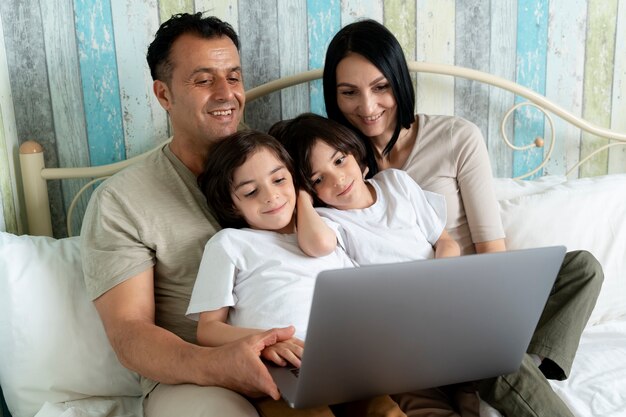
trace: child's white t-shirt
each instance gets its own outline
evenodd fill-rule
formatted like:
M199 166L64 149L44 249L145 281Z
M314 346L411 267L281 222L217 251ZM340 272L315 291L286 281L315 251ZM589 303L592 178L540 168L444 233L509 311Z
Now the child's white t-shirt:
M339 230L345 244L346 252L360 265L398 262L430 258L434 256L433 246L443 232L446 222L446 207L445 198L441 195L422 190L406 172L395 169L385 169L367 181L375 188L376 200L372 206L364 209L342 210L331 208L315 208L321 216L332 220L340 225Z
M213 236L206 244L186 316L197 321L201 312L217 310L223 307L230 307L227 322L235 326L262 329L292 325L296 326L296 337L304 340L309 316L314 286L317 274L323 270L336 269L355 266L340 245L329 255L317 258L308 256L300 250L295 234L280 234L273 231L246 229L223 229ZM328 224L336 230L337 226L326 220Z

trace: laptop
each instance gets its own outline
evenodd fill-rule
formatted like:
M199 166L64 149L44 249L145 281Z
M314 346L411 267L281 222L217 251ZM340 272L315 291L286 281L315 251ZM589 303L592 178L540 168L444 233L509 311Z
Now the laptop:
M346 402L382 394L392 394L497 376L518 370L548 297L565 254L563 245L495 253L377 265L326 271L319 274L315 286L304 351L300 369L267 365L284 399L291 407L302 408Z

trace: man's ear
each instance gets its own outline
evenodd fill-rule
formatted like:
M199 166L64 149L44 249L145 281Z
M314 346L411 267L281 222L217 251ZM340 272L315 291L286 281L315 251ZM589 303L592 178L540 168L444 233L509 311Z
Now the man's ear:
M153 83L153 91L156 97L163 108L167 111L170 109L173 99L171 92L167 84L160 80L155 80Z
M369 171L369 167L366 166L363 171L363 178L365 178Z

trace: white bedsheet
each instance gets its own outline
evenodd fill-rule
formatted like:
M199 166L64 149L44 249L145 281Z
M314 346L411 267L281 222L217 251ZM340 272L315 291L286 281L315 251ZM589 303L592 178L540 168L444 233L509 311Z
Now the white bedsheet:
M551 381L552 387L566 403L577 417L626 417L626 316L606 322L589 326L584 331L570 377L566 380L557 382Z

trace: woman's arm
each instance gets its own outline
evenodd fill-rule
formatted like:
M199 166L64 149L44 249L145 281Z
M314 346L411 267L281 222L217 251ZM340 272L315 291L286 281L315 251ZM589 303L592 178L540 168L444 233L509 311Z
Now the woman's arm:
M337 237L334 231L326 224L315 210L313 206L311 196L305 191L301 190L298 192L297 201L296 222L298 243L303 252L312 257L319 257L327 255L335 250L337 243Z
M460 255L460 248L456 241L451 237L444 228L438 240L434 243L435 253L435 258L452 257Z
M479 242L474 244L476 252L477 253L501 252L506 250L505 239L498 239L490 241L483 242Z

